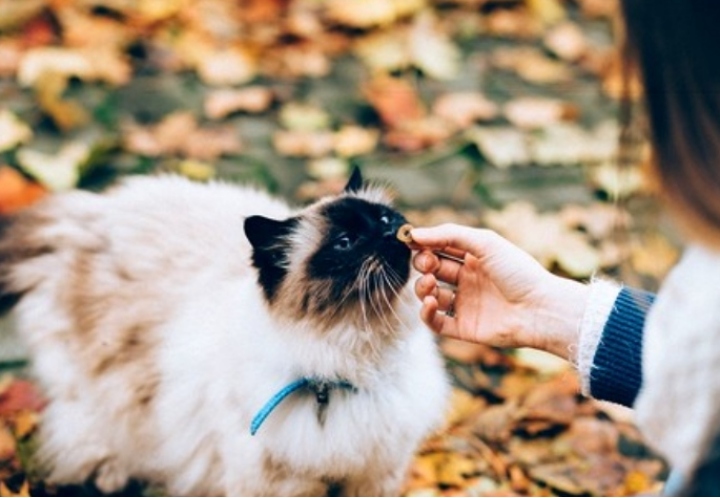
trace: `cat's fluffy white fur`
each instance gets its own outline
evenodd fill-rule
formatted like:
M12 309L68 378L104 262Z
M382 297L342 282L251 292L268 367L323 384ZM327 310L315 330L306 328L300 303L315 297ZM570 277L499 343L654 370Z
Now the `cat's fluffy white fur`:
M332 483L351 495L384 495L398 493L411 458L420 441L441 422L448 389L443 367L431 335L418 320L418 305L406 284L393 312L400 326L391 340L375 341L372 330L360 330L350 325L337 325L328 333L317 334L309 320L276 320L269 311L249 261L251 248L243 232L243 217L259 214L280 219L294 213L285 203L251 188L219 184L199 185L177 177L135 178L103 195L81 192L62 194L19 217L7 232L15 239L0 243L0 257L5 257L6 289L25 293L16 308L20 332L31 348L34 370L50 400L42 419L40 456L55 482L77 482L92 477L104 492L121 488L129 477L161 483L172 495L322 495ZM324 424L319 424L315 397L297 394L289 397L272 413L254 437L248 432L252 417L280 389L301 376L348 379L358 390L332 390ZM374 188L346 194L384 203L383 194ZM292 257L301 260L308 255L299 250Z

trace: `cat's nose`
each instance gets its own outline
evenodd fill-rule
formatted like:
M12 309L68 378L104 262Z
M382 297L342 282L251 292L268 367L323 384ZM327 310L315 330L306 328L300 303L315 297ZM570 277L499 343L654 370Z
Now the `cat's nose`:
M384 228L383 233L383 237L391 237L395 238L400 227L404 225L407 221L403 216L398 214L392 215L387 215L383 217L383 224Z

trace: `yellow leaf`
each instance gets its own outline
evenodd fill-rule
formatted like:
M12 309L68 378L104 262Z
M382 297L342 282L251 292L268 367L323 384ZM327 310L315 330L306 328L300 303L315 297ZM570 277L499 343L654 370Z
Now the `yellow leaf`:
M478 413L486 404L482 399L474 396L463 389L453 388L451 395L450 402L445 419L445 423L450 427L457 424L466 419Z
M205 181L209 180L215 176L216 170L214 165L204 162L191 159L181 161L178 165L178 171L184 176L193 180L200 181Z
M30 495L29 482L25 479L19 490L16 492L11 491L5 484L4 482L0 482L0 497L28 497L32 495Z
M12 457L15 453L16 449L16 443L15 439L9 429L5 426L4 422L0 421L0 461L2 461Z
M477 463L473 459L458 453L447 453L438 463L437 479L439 484L447 486L452 486L461 487L465 482L467 477L473 474L477 469Z
M642 274L662 279L675 264L679 257L679 251L665 237L660 234L655 232L644 236L633 245L631 253L631 263L634 270Z
M0 109L0 152L12 149L22 143L29 141L33 135L32 131L29 126L22 121L13 113L5 109Z
M35 412L27 410L22 410L15 416L13 421L15 436L19 439L25 438L27 436L36 428L39 420L39 415Z
M50 190L59 191L68 190L76 186L80 178L80 170L90 156L91 151L89 145L79 142L70 142L65 145L56 154L48 154L36 150L25 148L18 150L17 159L22 169Z
M426 0L365 0L359 1L337 0L328 0L325 5L326 9L325 13L328 18L336 22L350 27L365 28L390 24L400 17L405 17L422 9L426 5Z
M144 22L151 23L163 20L176 14L184 7L188 4L188 0L139 0L137 3L137 12Z
M546 25L550 25L563 20L566 16L566 10L561 4L559 0L526 0L526 4L532 13Z

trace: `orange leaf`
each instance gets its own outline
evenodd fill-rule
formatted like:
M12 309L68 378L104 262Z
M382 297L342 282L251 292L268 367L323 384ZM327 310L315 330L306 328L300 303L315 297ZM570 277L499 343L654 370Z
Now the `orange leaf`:
M35 386L31 382L24 380L14 380L0 395L0 417L5 417L23 410L38 411L42 409L45 404L45 401Z
M415 88L407 80L385 76L378 76L364 86L364 94L370 103L379 115L384 124L389 127L394 128L405 122L417 120L425 116L426 112Z
M5 215L9 214L32 204L44 196L47 192L43 187L36 183L29 181L25 177L15 170L7 166L2 166L0 169L0 214Z

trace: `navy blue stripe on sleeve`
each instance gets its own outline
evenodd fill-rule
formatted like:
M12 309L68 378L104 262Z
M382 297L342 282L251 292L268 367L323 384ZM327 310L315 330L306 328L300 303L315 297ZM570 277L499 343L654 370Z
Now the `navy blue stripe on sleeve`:
M605 327L593 360L593 366L590 373L590 391L594 398L613 402L630 407L634 404L642 382L642 370L641 365L643 329L647 313L655 298L654 294L635 289L623 288L619 293Z

